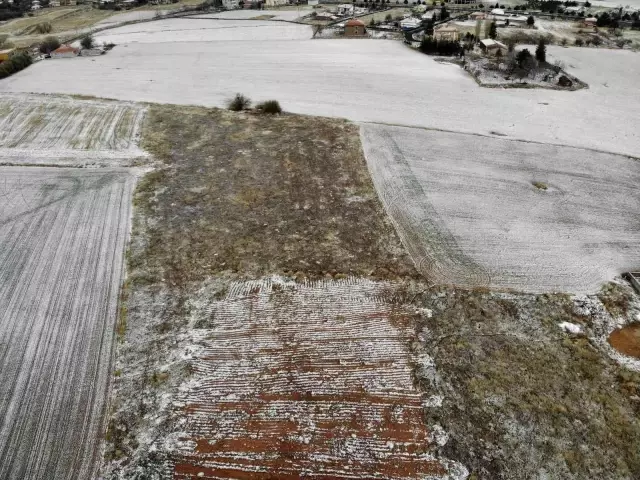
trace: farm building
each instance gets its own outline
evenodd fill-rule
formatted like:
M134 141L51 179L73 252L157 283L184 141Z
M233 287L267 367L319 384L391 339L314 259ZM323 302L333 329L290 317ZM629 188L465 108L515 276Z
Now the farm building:
M585 18L582 23L583 23L583 26L588 27L596 27L598 19L594 17L588 17L590 18Z
M434 34L434 39L439 40L458 41L460 36L459 31L455 26L448 24L435 29Z
M7 49L3 50L0 50L0 63L5 61L9 59L9 57L14 50L15 49Z
M474 12L470 14L469 17L472 20L483 20L487 18L487 16L485 12Z
M359 20L355 19L350 19L352 20L347 21L344 28L344 33L345 37L361 37L366 36L366 29L364 23Z
M483 52L488 55L497 55L499 50L502 56L507 53L508 49L506 45L498 41L490 39L485 39L480 41L480 46Z
M79 52L79 49L68 45L62 45L51 53L51 58L69 58L77 56Z

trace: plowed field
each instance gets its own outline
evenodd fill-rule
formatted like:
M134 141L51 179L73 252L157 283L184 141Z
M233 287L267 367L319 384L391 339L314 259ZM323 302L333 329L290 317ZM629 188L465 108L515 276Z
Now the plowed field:
M198 327L196 339L200 352L193 365L197 386L178 396L177 405L184 405L185 421L184 451L175 455L175 478L185 480L201 473L200 477L212 479L293 479L306 478L331 479L398 479L441 478L450 473L455 477L465 470L460 466L435 457L432 451L441 437L424 420L423 401L427 398L413 386L412 365L419 360L410 351L413 312L390 303L385 295L385 284L365 280L321 281L301 285L276 279L232 284L225 298L216 301L205 288L193 301L192 319Z
M0 167L0 379L0 479L45 479L90 478L95 472L98 450L104 427L103 419L107 398L123 253L128 231L130 206L134 177L123 170L93 170L29 167Z

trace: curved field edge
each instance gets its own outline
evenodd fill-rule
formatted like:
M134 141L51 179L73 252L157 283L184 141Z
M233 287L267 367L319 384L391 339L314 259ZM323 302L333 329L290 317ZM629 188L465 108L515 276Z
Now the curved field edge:
M468 287L481 286L540 293L553 292L594 293L605 283L640 263L640 256L634 247L640 239L635 220L635 208L639 200L636 186L640 176L640 164L636 159L589 150L448 132L364 123L361 128L366 157L374 182L382 200L412 258L422 273L432 276L436 282Z

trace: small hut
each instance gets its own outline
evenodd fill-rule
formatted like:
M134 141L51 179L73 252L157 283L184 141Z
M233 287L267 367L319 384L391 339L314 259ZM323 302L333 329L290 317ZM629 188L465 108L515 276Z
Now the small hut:
M345 23L344 32L345 37L361 37L366 36L366 30L365 25L362 21L355 19L351 19Z

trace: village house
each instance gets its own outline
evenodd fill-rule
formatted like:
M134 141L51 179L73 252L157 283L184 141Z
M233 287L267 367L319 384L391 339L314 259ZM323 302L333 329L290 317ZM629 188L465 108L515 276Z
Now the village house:
M74 57L78 55L80 51L79 49L68 45L61 45L59 48L51 52L51 58L70 58Z
M362 21L356 19L352 19L347 21L344 28L344 37L363 37L367 35L365 25Z
M585 18L582 23L584 27L596 27L598 19L594 17L588 17L590 18Z
M453 41L458 41L460 37L459 30L453 25L447 24L435 29L434 34L434 38L440 41L444 40Z
M474 12L470 14L469 17L472 20L483 20L487 18L487 14L484 12Z
M480 48L486 55L491 56L497 56L499 51L501 55L505 55L508 51L508 47L504 44L498 41L490 39L485 39L480 41Z

